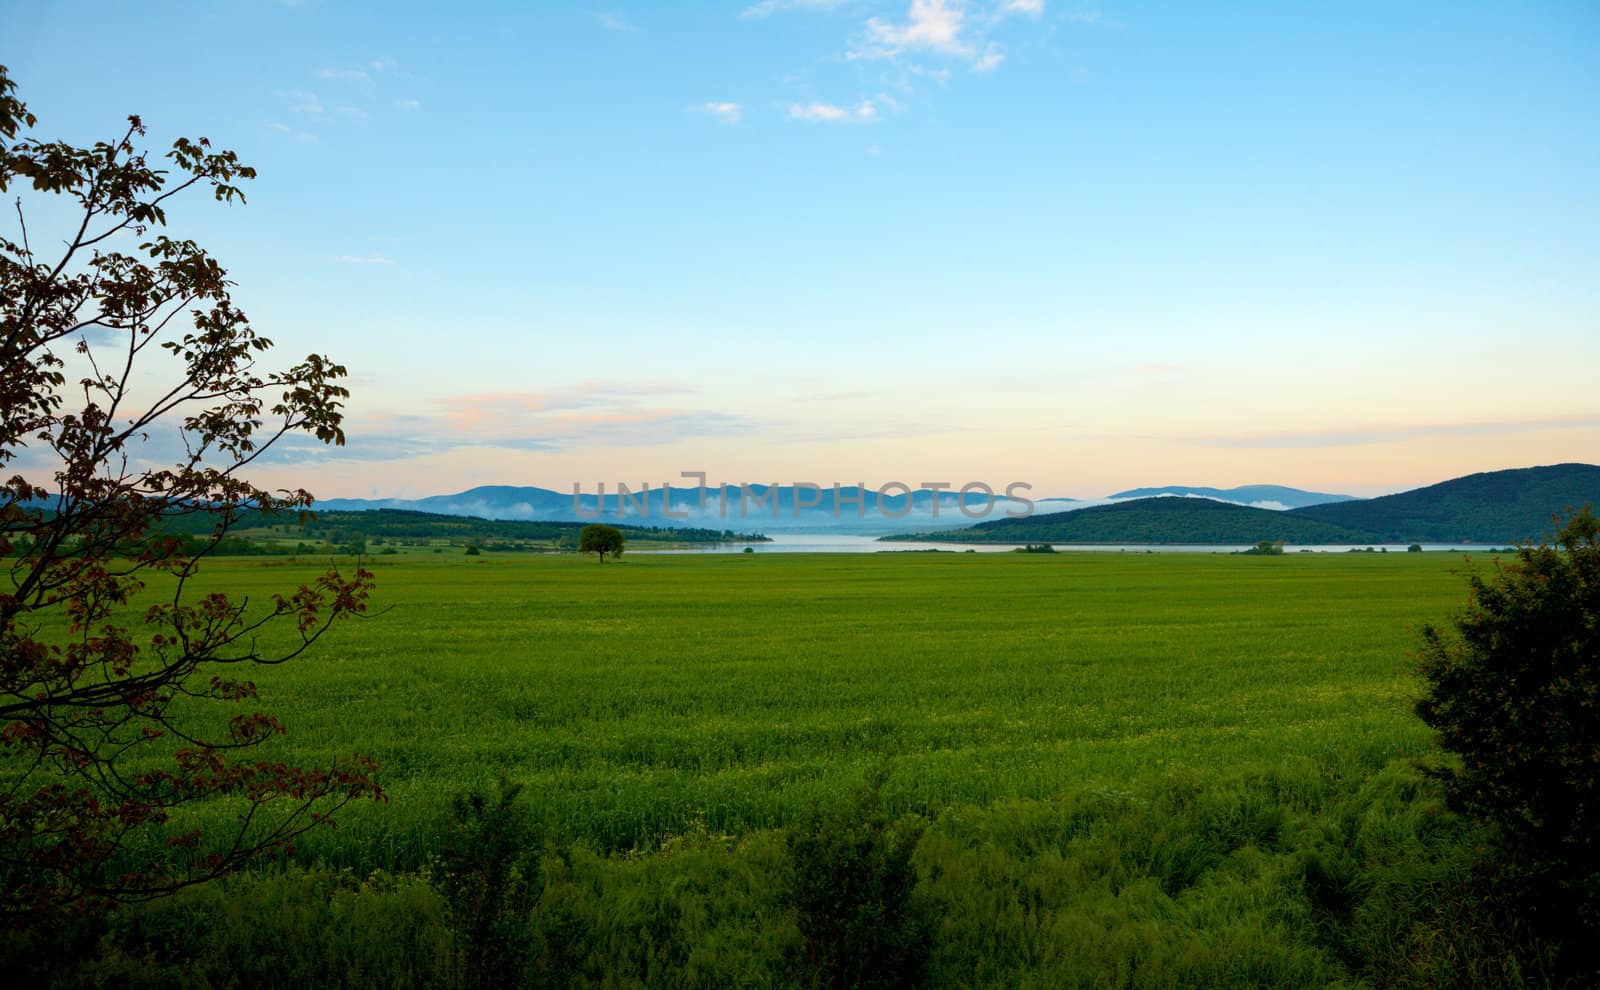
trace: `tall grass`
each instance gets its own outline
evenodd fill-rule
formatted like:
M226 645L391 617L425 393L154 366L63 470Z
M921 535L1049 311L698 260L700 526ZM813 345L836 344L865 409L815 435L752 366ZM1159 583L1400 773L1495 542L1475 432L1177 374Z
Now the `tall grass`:
M1413 631L1460 601L1459 558L1431 555L1296 557L915 554L860 557L637 557L610 564L555 558L396 558L378 563L381 614L346 626L303 662L262 672L263 701L291 727L275 754L312 763L357 748L378 759L392 803L346 811L337 829L312 834L292 862L94 920L45 943L7 942L0 960L37 982L74 986L830 986L870 980L942 987L1546 986L1546 952L1488 907L1477 827L1452 815L1415 761L1431 758L1427 734L1411 713ZM293 568L240 560L210 567L208 581L258 596L300 577ZM230 813L221 803L191 812L197 822Z

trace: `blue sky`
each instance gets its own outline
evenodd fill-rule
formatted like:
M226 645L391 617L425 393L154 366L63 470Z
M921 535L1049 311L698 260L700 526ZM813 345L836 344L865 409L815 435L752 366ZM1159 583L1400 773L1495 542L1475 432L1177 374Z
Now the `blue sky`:
M1092 496L1132 485L1278 483L1373 494L1474 471L1600 456L1600 8L1592 4L1067 3L1063 2L373 3L234 1L3 5L0 50L47 136L90 141L140 112L157 142L203 133L260 169L244 209L193 201L173 219L230 267L241 303L288 358L317 349L352 368L351 446L328 457L287 450L262 477L327 496L421 495L488 483L547 485L669 479L695 469L728 481L1028 480L1041 493Z

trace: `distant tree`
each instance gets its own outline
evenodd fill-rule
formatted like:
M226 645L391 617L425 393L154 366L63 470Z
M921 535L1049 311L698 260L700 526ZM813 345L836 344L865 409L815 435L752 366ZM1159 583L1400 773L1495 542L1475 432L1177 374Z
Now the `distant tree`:
M579 552L584 553L597 553L602 564L607 553L618 556L623 553L625 540L621 531L614 527L603 524L591 524L584 526L579 535Z
M1412 544L1407 548L1407 552L1414 553L1420 553L1424 551L1420 544Z
M1261 540L1251 548L1243 552L1248 555L1282 555L1284 551L1284 541Z
M1588 507L1570 518L1551 545L1522 547L1512 562L1496 561L1491 575L1470 575L1468 603L1449 633L1426 627L1420 668L1427 687L1416 708L1446 750L1459 757L1459 764L1441 772L1453 805L1498 824L1505 858L1501 872L1518 892L1520 905L1547 937L1563 944L1568 964L1590 986L1600 977L1600 955L1592 935L1600 930L1600 661L1600 522Z
M369 761L356 757L312 769L247 758L241 752L283 731L276 718L246 709L213 732L199 715L211 704L250 705L257 687L237 672L301 655L337 620L364 611L372 575L334 571L283 595L247 602L213 587L197 594L189 584L203 558L223 547L228 529L246 512L308 508L306 491L269 492L244 480L240 473L277 440L294 433L341 445L345 369L318 355L271 374L256 365L271 345L232 303L225 271L195 243L162 234L169 199L196 185L224 203L243 198L236 183L255 175L229 151L212 151L206 139L176 141L161 168L134 144L145 132L137 116L113 140L85 148L28 136L37 123L0 66L0 192L16 191L14 223L0 229L0 463L11 476L0 483L0 557L14 558L0 576L0 923L44 925L64 909L148 898L234 870L259 853L278 849L352 799L379 796ZM165 827L175 809L227 797L236 812L214 831L171 833ZM67 223L47 236L28 219ZM201 519L182 538L167 525ZM159 593L141 599L147 579Z

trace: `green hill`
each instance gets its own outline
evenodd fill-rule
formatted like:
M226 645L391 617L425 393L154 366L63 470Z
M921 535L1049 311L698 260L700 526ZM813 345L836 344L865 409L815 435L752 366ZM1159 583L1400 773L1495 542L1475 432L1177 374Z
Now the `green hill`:
M950 542L1001 543L1080 543L1223 544L1246 545L1265 540L1303 544L1376 542L1370 534L1342 525L1269 510L1199 498L1155 497L1065 512L988 521L966 529L897 539L929 539Z
M297 541L311 541L344 546L363 541L388 542L472 541L488 549L525 549L537 547L575 548L583 522L507 520L491 520L477 517L444 515L411 510L378 509L362 511L320 510L302 522L296 513L288 512L268 516L258 512L244 512L232 532L237 539L220 552L266 551L281 544L294 547ZM760 534L698 528L623 526L619 527L630 544L700 544L770 542L769 538ZM174 516L164 521L163 529L171 533L197 536L210 533L216 520L204 512Z
M1600 466L1578 463L1478 473L1403 493L1365 500L1317 505L1291 510L1285 515L1368 532L1384 542L1463 542L1501 544L1540 539L1554 531L1553 515L1590 503L1600 508Z

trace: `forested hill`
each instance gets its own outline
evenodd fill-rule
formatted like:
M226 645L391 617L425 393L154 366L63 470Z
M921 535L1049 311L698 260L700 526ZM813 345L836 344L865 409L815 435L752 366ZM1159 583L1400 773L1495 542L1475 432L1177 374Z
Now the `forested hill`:
M1354 500L1354 496L1310 491L1278 485L1248 485L1225 489L1210 487L1175 485L1171 486L1139 488L1118 492L1107 497L1116 500L1133 499L1160 496L1197 496L1263 508L1295 508L1319 504Z
M1318 505L1290 510L1289 516L1370 532L1385 542L1440 542L1511 543L1542 538L1554 532L1553 515L1590 503L1600 510L1600 466L1578 463L1479 473L1402 493L1365 500Z
M576 545L577 535L585 523L558 521L495 520L395 509L378 509L362 511L316 511L303 524L292 511L269 516L247 511L233 530L253 539L269 535L299 540L310 539L345 545L358 539L420 540L469 539L491 544L497 541ZM769 542L765 535L713 529L618 526L630 543L712 544L726 542ZM173 519L166 527L171 531L198 535L210 532L214 520L202 512Z
M1154 497L1060 513L988 521L963 530L941 532L924 538L950 542L962 542L1095 544L1102 543L1201 544L1247 545L1263 541L1281 541L1300 544L1376 542L1369 534L1340 525L1286 513L1200 498Z

